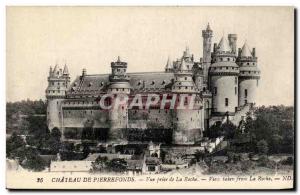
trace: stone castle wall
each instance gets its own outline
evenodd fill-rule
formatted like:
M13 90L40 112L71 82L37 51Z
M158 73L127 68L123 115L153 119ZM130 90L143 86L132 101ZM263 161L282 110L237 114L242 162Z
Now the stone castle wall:
M63 100L61 99L49 99L47 102L47 120L48 128L51 130L56 127L57 128L61 129L62 125L61 122L62 117L60 116L62 115L61 110L61 104Z
M213 104L214 112L221 113L225 113L227 112L234 113L236 108L238 105L238 86L236 82L235 81L236 76L212 76L211 79L211 88L213 96ZM225 98L228 98L228 106L225 105ZM216 86L216 90L215 92L215 88Z
M174 144L182 144L193 143L198 139L201 137L201 131L202 131L204 127L203 110L174 110L174 120L173 118L174 123L173 140Z
M257 82L259 82L255 79L240 79L239 82L239 106L242 106L248 103L255 103L256 96ZM247 94L245 94L245 90L247 90Z

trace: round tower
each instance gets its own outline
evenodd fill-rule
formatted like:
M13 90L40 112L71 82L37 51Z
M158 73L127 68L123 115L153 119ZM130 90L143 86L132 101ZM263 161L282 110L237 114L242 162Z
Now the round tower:
M206 86L207 88L208 82L208 70L211 63L211 50L212 42L213 32L210 27L209 22L205 30L202 30L203 44L203 67L204 79L204 83Z
M240 48L238 54L237 63L240 67L239 82L239 106L243 106L247 104L254 103L255 103L256 94L256 90L258 86L258 82L260 78L260 71L257 66L257 58L255 55L255 48L253 48L252 53L250 50L246 42L241 49Z
M130 94L130 89L131 89L129 81L131 79L127 76L126 72L127 68L127 63L120 60L119 56L116 62L111 62L111 66L112 72L109 77L110 83L108 89L108 93L111 94L111 108L109 111L110 130L109 131L109 140L115 142L121 142L126 140L125 129L127 128L128 120L128 112L127 108L128 106L126 98L128 98L128 94Z
M201 137L201 133L203 129L201 129L201 112L199 112L200 106L200 102L199 97L195 95L197 93L195 84L192 77L193 76L192 69L194 63L192 57L189 53L188 47L186 51L185 51L178 68L175 73L175 79L174 83L172 87L172 93L175 93L177 96L177 100L176 105L174 110L173 121L173 144L192 144ZM193 107L189 107L191 101L194 102Z
M47 104L47 124L50 131L55 127L61 130L62 130L62 114L61 103L64 99L66 94L66 92L70 84L70 78L67 66L65 65L63 71L57 64L53 70L51 66L50 69L48 79L48 86L45 92L46 92Z
M210 67L209 71L210 79L210 88L213 95L212 99L213 107L212 111L214 115L223 115L226 113L233 115L238 105L238 83L239 67L235 62L236 58L234 53L232 49L229 45L226 39L223 37L217 46L215 46L213 56L213 60L212 58L213 63Z

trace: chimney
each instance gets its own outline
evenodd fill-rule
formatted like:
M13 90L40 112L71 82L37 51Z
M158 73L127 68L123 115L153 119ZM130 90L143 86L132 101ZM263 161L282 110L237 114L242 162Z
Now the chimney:
M86 76L86 69L84 67L82 71L82 76Z
M240 48L238 48L238 57L242 56L241 55L242 49Z
M229 44L234 54L236 55L236 46L237 38L237 34L228 34L228 38Z
M254 47L252 50L252 56L255 57L256 57L256 49Z
M216 52L217 48L217 43L214 43L214 46L213 51Z

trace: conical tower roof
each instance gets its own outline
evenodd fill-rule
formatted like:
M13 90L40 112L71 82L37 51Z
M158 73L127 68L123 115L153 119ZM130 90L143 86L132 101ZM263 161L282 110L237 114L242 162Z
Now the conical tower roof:
M241 57L252 57L252 56L251 52L247 43L245 42L242 48L241 55Z
M60 68L58 64L56 64L53 70L53 74L55 75L60 74L58 73Z
M173 66L171 62L169 56L167 62L165 69L167 70L170 69L173 69Z
M181 71L188 71L189 69L187 66L187 65L184 59L182 59L180 64L179 69Z
M65 75L69 74L69 73L67 65L65 65L63 71L64 76Z
M231 48L229 45L228 41L223 37L225 36L223 36L218 45L218 47L217 51L222 52L231 52L232 49Z
M210 24L208 22L206 30L209 31L211 31Z
M183 57L191 57L190 50L189 52L189 48L187 45L186 48L184 52L183 53Z

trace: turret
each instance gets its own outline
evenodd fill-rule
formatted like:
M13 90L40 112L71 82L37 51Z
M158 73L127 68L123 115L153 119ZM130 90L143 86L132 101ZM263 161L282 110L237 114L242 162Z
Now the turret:
M233 115L238 105L238 83L239 67L235 62L236 58L234 53L227 40L223 37L215 48L212 61L214 62L210 67L209 71L210 81L210 89L213 95L212 99L213 109L213 114L218 115L223 115L226 113Z
M248 46L246 42L240 50L239 48L239 54L237 60L237 64L238 64L240 68L239 81L239 106L243 106L246 104L251 103L255 103L256 93L256 91L260 77L260 71L257 66L257 58L255 52L255 48L252 49L252 53Z
M213 31L211 29L209 24L208 23L206 30L202 30L203 44L203 68L204 78L204 82L207 86L208 78L208 70L211 63L211 47L212 43Z
M184 52L179 65L178 69L175 73L175 82L172 89L173 92L184 93L191 93L195 92L196 89L192 78L193 73L192 72L192 68L194 64L191 57L192 57L189 52L188 47Z
M109 76L109 82L108 93L112 94L111 103L111 108L109 111L110 128L109 133L109 141L117 142L121 142L126 140L125 130L127 127L128 122L127 107L127 103L117 103L124 100L123 98L130 93L130 89L131 89L129 81L130 79L126 72L127 68L127 63L121 61L119 56L116 62L111 62L111 66L112 72Z
M200 106L200 100L195 100L198 98L197 93L197 89L192 77L193 75L192 69L194 64L193 57L189 52L188 47L184 52L180 62L178 65L178 68L174 74L176 78L172 87L172 93L177 94L177 106L174 110L173 139L173 144L192 144L201 137L201 133L204 128L201 128L202 112L199 112ZM188 104L190 104L190 102L194 102L197 108L188 108ZM192 99L196 97L196 99Z
M236 46L237 48L236 44L237 40L237 35L235 34L229 34L228 37L229 44L231 48L233 53L236 55Z
M171 63L170 58L168 58L167 63L165 67L165 72L173 72L174 70L172 62Z
M70 84L70 78L67 66L65 64L64 70L62 70L57 64L54 68L53 70L51 66L50 69L48 79L48 86L46 90L47 106L47 120L48 128L51 130L55 127L59 128L57 129L62 129L61 120L62 116L60 115L62 114L61 107L61 103L65 97L66 93L67 90Z

